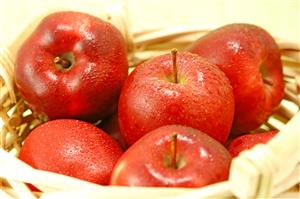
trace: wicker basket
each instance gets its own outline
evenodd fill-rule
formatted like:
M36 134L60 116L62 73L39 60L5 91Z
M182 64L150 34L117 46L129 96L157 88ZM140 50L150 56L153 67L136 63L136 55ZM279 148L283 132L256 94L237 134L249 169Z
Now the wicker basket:
M282 53L282 61L284 65L285 96L278 110L262 127L266 129L273 128L279 129L280 133L266 145L258 145L251 150L244 152L232 161L229 181L215 184L201 188L137 188L106 186L102 186L61 175L34 169L16 158L24 140L31 129L45 121L30 110L26 105L15 87L13 77L13 66L16 53L20 45L33 29L37 22L33 22L15 42L8 46L1 46L0 51L0 117L3 121L0 125L0 177L1 181L0 198L132 198L233 198L237 197L242 198L282 197L293 198L299 197L300 165L299 147L300 143L300 115L299 111L300 101L300 48L299 44L276 39ZM132 33L129 31L127 18L121 7L115 7L102 16L118 27L123 34L128 44L128 59L132 70L135 65L153 56L168 52L173 47L181 49L210 30L200 27L181 27ZM30 183L41 189L40 193L32 192L24 183Z

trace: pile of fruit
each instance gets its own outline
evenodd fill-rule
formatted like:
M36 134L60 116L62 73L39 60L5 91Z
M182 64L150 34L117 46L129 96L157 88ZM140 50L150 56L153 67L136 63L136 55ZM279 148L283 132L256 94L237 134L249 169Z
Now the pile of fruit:
M200 38L181 52L170 48L170 53L154 57L140 64L128 76L128 66L126 44L120 32L112 25L88 14L73 12L57 12L46 17L19 49L15 67L15 81L18 89L28 105L35 113L47 117L47 122L33 129L25 140L19 155L20 159L35 168L63 174L102 185L182 187L200 187L228 179L231 159L244 150L252 147L256 144L268 142L277 132L256 132L259 128L277 108L283 97L283 76L279 48L269 33L257 26L248 24L230 24L215 30Z

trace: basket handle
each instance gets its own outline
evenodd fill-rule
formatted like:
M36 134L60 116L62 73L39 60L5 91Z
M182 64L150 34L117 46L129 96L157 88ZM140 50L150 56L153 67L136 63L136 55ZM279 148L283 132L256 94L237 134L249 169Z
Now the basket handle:
M260 144L255 146L253 149L242 152L237 158L233 159L231 167L229 179L231 190L238 198L264 198L269 197L275 194L276 190L274 187L277 187L277 192L284 185L282 182L299 170L299 155L300 125L300 113L299 111L270 142L266 145ZM296 179L294 183L296 184L300 179ZM296 167L297 171L294 171Z

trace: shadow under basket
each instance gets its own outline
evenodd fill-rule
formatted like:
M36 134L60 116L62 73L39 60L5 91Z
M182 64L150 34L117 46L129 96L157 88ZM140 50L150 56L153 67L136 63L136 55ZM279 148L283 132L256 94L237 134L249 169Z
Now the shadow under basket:
M1 46L0 51L0 152L0 177L1 181L0 198L128 198L132 199L137 198L217 198L263 198L267 197L282 198L299 198L300 163L299 149L300 141L300 115L299 111L300 101L300 44L285 41L275 38L280 48L282 55L281 59L284 66L285 96L276 113L274 113L262 127L266 129L278 129L279 133L267 144L256 145L253 149L244 152L232 160L229 181L214 184L201 188L153 188L131 187L101 186L67 176L34 169L17 158L23 141L31 130L46 121L34 113L27 107L14 85L13 70L16 53L21 43L20 39L10 46ZM182 49L210 30L202 27L180 27L131 33L127 29L126 23L120 18L108 17L121 31L128 43L128 59L131 67L130 72L138 64L154 56L167 53L173 48ZM37 187L42 192L32 192L24 183L30 183Z

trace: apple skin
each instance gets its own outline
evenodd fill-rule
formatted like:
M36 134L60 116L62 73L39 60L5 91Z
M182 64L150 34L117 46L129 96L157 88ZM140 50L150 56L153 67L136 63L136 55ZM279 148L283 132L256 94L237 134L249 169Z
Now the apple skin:
M20 152L19 158L34 168L48 171L70 176L98 184L105 185L109 183L109 181L113 167L123 152L117 142L104 132L91 124L82 121L70 119L60 119L47 122L34 129L25 140L24 144Z
M63 118L78 118L90 121L95 121L103 118L115 111L120 91L128 73L128 67L125 42L120 32L114 26L88 14L71 12L58 12L45 17L28 39L23 43L18 52L15 70L15 78L16 84L21 94L32 109L39 113L46 114L50 119ZM73 64L68 68L59 67L54 63L55 57L64 57Z
M185 52L186 53L178 53L177 57L178 83L171 82L174 76L171 53L153 58L138 66L129 76L125 82L121 92L118 108L120 129L123 137L129 146L147 133L161 126L172 124L179 124L192 127L200 130L206 133L222 143L226 143L232 124L234 109L234 100L231 86L225 74L216 66L211 64L197 55Z
M208 59L212 63L217 65L228 77L232 86L235 99L235 113L232 133L238 133L247 132L257 128L266 121L269 116L275 111L282 99L284 94L283 89L284 84L283 79L282 64L280 58L280 52L278 47L271 35L261 28L250 24L230 24L215 30L202 37L191 45L187 50ZM264 77L270 83L264 83L263 78Z
M167 125L154 130L144 136L129 148L120 158L114 168L109 185L134 186L169 187L199 187L226 180L228 177L231 159L231 156L224 146L209 136L195 129L189 127L178 125ZM182 165L177 168L171 167L170 162L171 151L170 148L173 133L177 133L177 164Z
M242 151L253 148L255 145L260 144L265 144L271 139L278 133L276 130L272 130L274 131L261 132L249 133L238 137L232 140L227 147L228 150L232 156L233 157L235 157L239 155Z
M118 113L114 113L114 114L110 116L104 120L98 125L100 129L104 130L106 132L115 140L119 143L122 148L122 149L126 150L128 147L120 131L118 119Z

